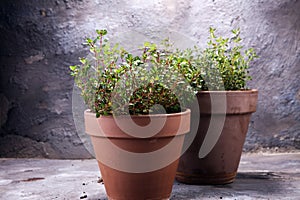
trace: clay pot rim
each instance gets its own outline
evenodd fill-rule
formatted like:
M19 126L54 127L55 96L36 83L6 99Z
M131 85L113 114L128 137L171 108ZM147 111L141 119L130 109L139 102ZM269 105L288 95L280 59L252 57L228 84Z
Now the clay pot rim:
M202 91L198 93L197 94L197 98L199 105L201 108L201 114L237 114L243 114L252 113L256 111L257 102L258 96L258 90L256 89L250 89L248 90L226 91ZM214 109L213 113L210 106L214 106L215 110ZM201 107L201 104L206 105L208 106ZM212 102L214 102L214 105L212 105ZM218 106L218 105L222 105L223 106ZM226 106L226 110L225 108L224 106ZM214 101L211 100L213 99Z
M242 94L249 93L257 93L258 91L258 89L247 89L245 90L223 90L217 91L219 90L203 91L198 91L198 93L203 94L201 93L206 94L211 93L216 94L221 93L219 94L230 93L228 94L233 93L244 93Z
M245 92L249 93L258 92L258 89L250 89L246 90L214 90L202 91L198 91L198 93L245 93Z
M117 117L118 120L121 120L121 123L125 123L125 127L128 127L128 131L132 133L138 133L135 127L131 128L133 127L125 122L133 120L137 124L141 123L141 122L150 120L154 120L154 123L164 120L166 120L165 123L164 128L161 130L154 136L151 138L162 137L172 137L176 135L182 135L187 134L190 130L189 123L190 125L190 120L191 110L187 108L185 111L178 113L165 114L143 115L125 115L120 118ZM84 113L86 132L87 134L93 136L100 137L104 136L106 138L133 138L118 127L116 122L116 118L112 115L108 116L101 116L98 118L96 118L96 114L86 109ZM174 129L173 127L178 123L182 124ZM140 139L144 139L142 136ZM134 119L131 118L134 117Z
M115 117L121 118L119 117L130 118L150 118L148 117L155 118L160 118L165 117L167 116L168 118L173 117L181 116L185 115L189 115L191 112L191 110L187 108L184 111L175 113L157 114L140 115L120 115ZM87 115L96 115L96 113L90 111L90 109L88 109L83 112ZM110 115L106 116L101 115L99 118L109 118L114 117L114 115Z
M258 94L258 90L256 89L250 89L248 90L226 90L218 91L214 90L212 91L199 91L197 94L198 98L200 96L212 95L213 96L222 96L226 95L228 97L233 96L231 97L238 96L257 96Z

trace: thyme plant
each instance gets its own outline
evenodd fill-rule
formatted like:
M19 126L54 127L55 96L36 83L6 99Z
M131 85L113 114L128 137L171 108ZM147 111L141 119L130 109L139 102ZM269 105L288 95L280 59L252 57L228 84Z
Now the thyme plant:
M181 53L184 58L188 58L188 62L191 63L182 68L178 68L185 77L192 87L199 91L204 90L243 90L247 89L246 82L252 78L251 77L248 70L250 65L250 62L254 60L257 56L253 48L250 48L243 50L244 48L240 43L242 40L240 36L240 30L238 29L232 30L233 36L229 38L220 37L216 36L214 28L210 28L210 35L207 48L201 50L195 46L194 49L188 49L182 52Z
M107 30L97 30L97 37L93 39L87 37L86 42L92 54L92 58L85 57L80 59L81 65L70 66L72 76L74 76L76 85L81 89L84 100L88 107L99 117L100 115L127 114L135 115L140 114L163 113L173 113L180 112L182 108L187 106L188 102L192 101L195 92L178 70L177 65L184 65L185 60L181 58L179 51L171 51L168 41L161 47L153 43L145 42L143 46L139 48L139 52L135 54L129 52L117 44L113 45L103 37L107 34Z

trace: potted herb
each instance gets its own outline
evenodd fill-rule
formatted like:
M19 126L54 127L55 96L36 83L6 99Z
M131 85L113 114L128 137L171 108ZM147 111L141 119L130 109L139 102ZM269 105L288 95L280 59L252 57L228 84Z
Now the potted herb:
M105 37L107 30L97 30L97 37L93 39L87 38L86 42L92 54L90 57L80 58L81 65L70 66L76 84L81 89L83 98L90 109L84 112L86 133L90 135L107 194L109 199L119 200L126 199L136 200L145 199L168 199L170 196L185 135L190 130L190 110L184 107L193 98L194 93L191 87L177 71L174 62L181 62L176 52L169 51L168 47L164 49L155 44L147 42L135 52L129 52L117 44L113 45Z
M207 48L201 52L199 49L185 51L186 57L188 54L191 65L187 65L180 70L185 76L193 87L199 91L197 97L200 110L200 115L194 114L192 108L192 123L199 124L196 137L189 149L181 157L176 177L178 181L190 184L224 184L233 182L236 175L250 119L252 113L256 111L256 107L258 95L257 90L247 88L246 82L251 79L248 72L249 64L256 56L255 51L251 48L244 51L240 43L241 39L239 35L240 31L238 29L232 31L233 35L231 38L216 37L214 28L210 28L210 37Z

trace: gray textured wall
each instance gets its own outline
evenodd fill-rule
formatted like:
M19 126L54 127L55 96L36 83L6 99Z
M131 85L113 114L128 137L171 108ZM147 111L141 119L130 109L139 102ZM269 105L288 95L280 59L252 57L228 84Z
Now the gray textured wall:
M263 147L280 147L288 149L300 149L300 28L300 0L254 0L250 1L240 0L137 0L126 1L122 0L29 0L25 1L17 0L1 0L0 5L0 36L1 40L0 57L0 117L1 121L0 144L0 157L39 157L62 158L86 158L90 156L77 133L74 124L72 112L72 99L73 81L69 75L68 66L77 63L78 57L86 54L81 44L85 35L92 35L95 29L106 28L112 36L117 36L121 38L121 42L133 43L138 35L151 37L155 33L159 37L165 36L162 32L175 32L177 36L184 36L182 40L176 41L182 45L194 41L203 47L207 39L209 25L218 28L218 33L227 34L233 28L240 27L245 45L256 49L260 58L253 63L251 70L254 79L248 84L252 87L260 90L258 111L253 116L245 147L246 151L259 149ZM123 32L135 33L135 37L121 37Z

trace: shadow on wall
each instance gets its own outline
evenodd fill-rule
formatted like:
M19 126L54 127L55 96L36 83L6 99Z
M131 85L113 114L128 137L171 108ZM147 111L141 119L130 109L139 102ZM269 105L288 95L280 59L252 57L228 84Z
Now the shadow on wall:
M57 35L57 32L63 29L58 25L66 20L65 13L68 9L69 4L62 1L35 1L31 0L23 2L5 0L0 2L0 31L1 42L0 55L1 64L0 73L0 117L1 121L0 144L0 157L37 157L60 158L79 158L83 157L87 158L91 157L82 144L76 133L72 117L71 105L72 107L71 95L73 82L66 67L74 61L74 57L78 58L80 53L76 54L71 53L74 44L64 45L57 39L67 35Z

